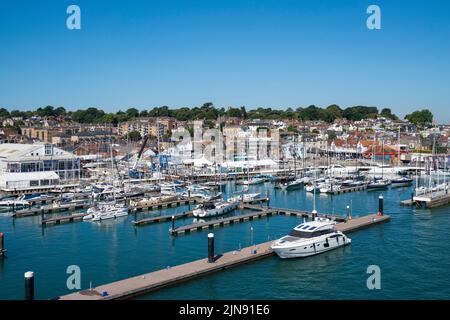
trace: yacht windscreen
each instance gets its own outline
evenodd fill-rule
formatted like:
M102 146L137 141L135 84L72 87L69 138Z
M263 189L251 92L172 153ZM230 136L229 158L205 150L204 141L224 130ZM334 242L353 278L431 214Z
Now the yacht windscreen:
M293 229L289 234L289 236L300 238L312 238L326 234L335 232L333 231L335 230L329 229L320 231L310 232L301 231Z
M214 203L210 202L206 203L202 206L206 209L214 209L215 207Z

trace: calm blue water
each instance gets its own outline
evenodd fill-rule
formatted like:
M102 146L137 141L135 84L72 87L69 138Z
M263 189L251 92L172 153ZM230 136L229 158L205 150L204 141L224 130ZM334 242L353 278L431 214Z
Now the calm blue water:
M274 257L195 280L141 297L145 299L367 299L450 299L450 206L431 210L418 210L398 205L400 200L409 198L411 191L408 187L383 191L385 199L385 212L391 214L392 222L350 234L353 241L351 246L306 259L282 260ZM98 223L80 222L41 228L38 217L15 219L0 215L0 231L5 232L8 257L0 261L0 299L23 299L23 273L29 270L35 271L37 299L47 299L71 292L66 287L66 268L73 264L80 266L82 274L82 288L88 288L90 280L94 286L206 257L207 247L207 231L172 238L168 232L170 222L134 228L132 215L121 220ZM247 222L222 228L214 229L217 253L229 251L282 236L302 220L298 218L281 216ZM317 196L317 211L344 215L346 206L351 204L353 216L377 212L379 193L366 191L336 196ZM264 194L270 189L272 206L312 210L312 196L301 189L289 192L273 190L270 184L251 187L251 191L259 190ZM381 269L381 290L368 290L366 286L367 275L366 270L369 265L378 265ZM147 214L138 213L138 219L156 214L168 214L188 210L187 206ZM177 225L190 223L193 219L177 220Z

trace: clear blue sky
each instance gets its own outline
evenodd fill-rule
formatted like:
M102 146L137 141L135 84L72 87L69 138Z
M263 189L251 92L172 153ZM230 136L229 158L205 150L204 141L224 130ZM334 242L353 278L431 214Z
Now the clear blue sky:
M110 111L132 107L143 109L164 105L174 107L195 106L211 100L218 107L236 106L285 108L311 105L326 106L335 102L344 107L361 104L388 107L401 116L415 109L429 107L439 122L450 122L450 1L411 1L397 0L381 1L339 0L211 0L207 1L185 0L138 1L72 0L37 1L1 0L0 8L0 106L10 109L28 109L47 105L62 106L72 109L94 106ZM382 30L374 31L366 29L366 7L371 4L380 5L382 12ZM82 30L69 31L66 27L66 7L74 3L81 7Z

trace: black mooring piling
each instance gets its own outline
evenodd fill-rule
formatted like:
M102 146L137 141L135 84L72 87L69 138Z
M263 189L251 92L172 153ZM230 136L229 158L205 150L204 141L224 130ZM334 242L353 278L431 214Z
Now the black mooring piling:
M384 214L383 201L383 196L384 195L380 194L379 199L379 207L378 214L382 216Z
M29 271L24 274L25 282L25 300L34 300L34 273L35 272Z
M4 255L6 251L4 244L4 233L0 232L0 257L4 256Z
M214 261L214 233L209 233L208 236L208 261L209 263L213 263Z

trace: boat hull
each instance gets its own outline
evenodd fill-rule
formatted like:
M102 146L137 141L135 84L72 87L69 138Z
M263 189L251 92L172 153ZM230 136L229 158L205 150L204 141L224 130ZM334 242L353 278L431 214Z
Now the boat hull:
M411 181L410 182L406 182L396 183L393 182L391 185L393 188L398 187L405 187L410 186L414 183Z
M319 241L313 244L299 244L298 246L282 247L272 247L273 251L282 259L304 258L307 257L320 254L326 252L345 246L351 244L351 239L344 237L339 241L333 241L329 240L327 245L327 240Z
M205 210L200 209L196 210L193 211L193 216L195 217L204 218L221 215L228 213L232 211L237 208L238 204L237 202L220 208L217 208Z

